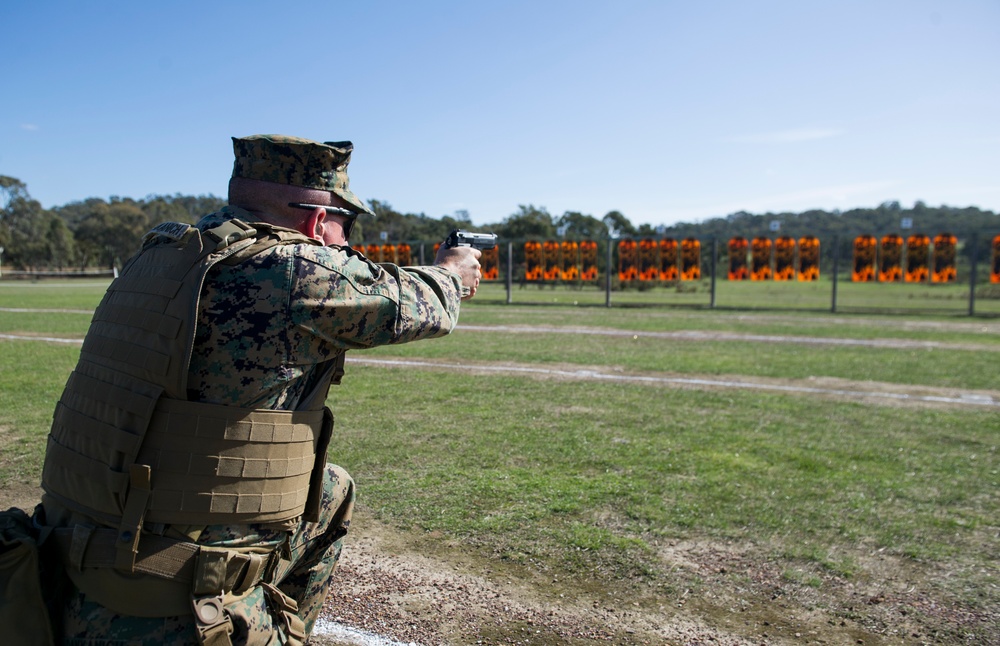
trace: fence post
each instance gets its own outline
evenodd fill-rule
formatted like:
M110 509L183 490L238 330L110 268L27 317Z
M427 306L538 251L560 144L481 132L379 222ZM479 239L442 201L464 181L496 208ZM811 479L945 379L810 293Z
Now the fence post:
M718 256L718 248L717 239L714 235L711 239L712 240L711 259L711 276L710 309L714 309L716 306L716 280Z
M969 299L968 314L970 317L975 315L975 290L977 275L977 245L978 240L973 236L968 243L971 245L970 270L970 282Z
M610 235L608 239L607 253L606 274L607 274L606 289L606 307L611 308L612 264L612 246L614 239Z
M507 245L508 257L506 277L506 288L507 292L506 299L506 304L512 304L512 289L513 267L513 243L509 241Z
M835 236L833 242L833 269L832 292L832 296L831 313L836 313L837 309L837 291L839 267L839 237Z

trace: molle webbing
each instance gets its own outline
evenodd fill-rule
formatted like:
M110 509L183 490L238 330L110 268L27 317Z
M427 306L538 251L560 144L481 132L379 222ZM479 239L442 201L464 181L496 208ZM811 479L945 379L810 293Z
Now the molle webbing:
M251 410L164 399L157 406L136 461L152 469L152 493L145 517L146 522L196 524L216 524L281 521L300 515L309 497L310 477L315 467L317 446L323 431L324 411L285 411Z
M193 344L197 307L203 281L210 268L222 259L253 243L255 230L245 225L226 226L222 236L201 233L189 226L169 222L153 231L164 241L149 244L127 263L120 276L110 285L93 318L76 369L68 381L54 415L42 476L43 489L68 507L109 523L123 515L131 470L157 401L163 396L186 399L188 362Z
M293 231L233 220L202 233L186 224L168 223L158 226L144 239L144 250L129 261L98 307L82 348L80 360L55 411L41 482L47 494L67 507L124 530L147 522L189 524L280 522L303 514L310 519L318 510L315 482L310 488L310 473L321 473L331 426L321 412L252 411L187 402L187 379L202 284L211 267L234 256L242 260L276 245L318 243ZM146 465L146 479L134 467Z
M112 283L96 312L81 350L81 360L163 388L164 396L177 399L187 399L188 365L194 340L197 307L204 278L213 265L253 244L254 237L233 240L235 234L225 231L223 235L207 233L203 236L194 228L184 230L162 228L159 234L176 236L171 243L152 244L128 262L119 278ZM245 225L237 230L245 236L254 236L257 230Z
M56 407L45 459L42 483L47 492L58 497L65 505L106 522L116 522L121 515L129 480L129 467L138 451L144 428L154 411L162 389L146 383L115 377L108 381L105 374L97 367L81 362L69 377L62 397ZM104 378L93 377L94 373L101 374Z

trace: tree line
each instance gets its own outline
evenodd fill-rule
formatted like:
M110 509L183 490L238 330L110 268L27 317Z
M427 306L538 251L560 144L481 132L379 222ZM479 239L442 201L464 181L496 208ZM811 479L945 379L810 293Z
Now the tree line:
M23 270L62 270L107 267L134 254L139 248L143 235L161 221L179 221L193 224L200 216L223 207L227 201L213 196L151 196L138 200L113 196L109 199L91 198L44 210L39 202L31 198L26 185L16 178L0 175L0 244L3 248L3 262Z
M379 243L384 235L391 242L431 242L443 240L452 229L463 228L494 232L504 241L547 240L597 240L600 256L603 260L610 232L620 237L716 239L722 246L731 237L815 236L823 240L850 239L858 235L908 234L902 227L904 220L912 221L912 231L932 236L947 231L962 241L977 240L976 247L986 253L993 236L1000 234L1000 215L974 207L929 206L920 201L906 209L896 201L887 201L876 207L836 211L812 210L799 213L788 212L755 214L743 211L695 223L678 223L664 228L644 223L636 225L616 209L599 217L573 210L554 216L544 206L518 205L518 209L500 222L475 226L466 210L438 217L398 212L386 201L369 200L376 219L360 218L352 243ZM114 196L108 199L90 198L45 210L30 196L27 185L15 178L0 175L0 244L4 263L24 270L60 270L108 267L131 256L139 248L143 235L161 221L193 222L226 204L226 200L217 196L151 195L139 200Z

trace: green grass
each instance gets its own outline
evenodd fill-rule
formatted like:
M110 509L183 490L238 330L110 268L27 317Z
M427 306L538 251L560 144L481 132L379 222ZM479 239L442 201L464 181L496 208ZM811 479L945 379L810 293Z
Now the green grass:
M716 376L741 375L799 379L821 376L855 380L977 389L1000 389L1000 373L996 369L998 352L824 346L726 341L702 342L644 337L559 334L496 333L459 330L449 338L435 343L379 348L365 354L372 357L391 356L444 359L466 357L477 361L606 366L632 371L649 371Z
M79 355L79 346L22 341L0 341L0 464L0 486L5 487L11 482L38 483L48 430L51 422L54 406Z
M547 379L503 374L469 376L454 371L378 367L350 362L343 386L332 390L330 403L338 418L330 458L349 469L359 484L359 507L382 521L417 535L437 531L484 559L552 573L565 583L666 588L701 585L660 558L663 548L676 540L746 545L777 563L784 583L826 591L829 576L863 580L867 556L876 552L894 556L925 572L927 591L937 601L984 614L1000 608L997 540L1000 511L1000 457L997 452L1000 417L996 409L871 405L808 396L732 390L695 390L621 382ZM641 335L620 337L559 333L528 334L459 330L444 339L351 354L356 357L396 357L536 365L575 364L613 370L801 378L812 376L962 388L1000 389L997 362L1000 339L995 321L945 316L829 316L812 312L747 312L490 304L490 298L463 306L462 325L580 326L653 333L686 330L926 341L976 344L978 349L903 350L727 341L685 341ZM52 409L80 347L28 341L0 341L0 484L38 482ZM94 308L104 288L24 290L1 287L0 307ZM30 314L0 311L0 330L81 336L90 317L72 313Z
M969 286L967 282L942 285L926 284L905 284L854 283L843 278L837 282L837 312L859 311L915 313L960 316L969 314ZM716 280L715 307L722 309L811 311L828 313L833 305L833 282L825 279L817 282L761 282ZM633 283L623 290L615 289L611 295L612 306L669 306L689 308L708 308L711 302L711 281L706 279L667 285ZM587 285L515 283L511 291L511 302L519 304L571 304L583 306L605 306L608 297L604 285ZM480 297L483 301L506 302L507 294L505 282L483 284ZM977 297L974 307L977 314L1000 316L1000 298ZM990 293L988 286L982 284L976 287L980 293Z
M0 281L0 308L72 309L87 309L92 310L98 305L106 290L110 281L103 280L71 282L43 281L38 282L18 281Z
M547 382L500 377L467 377L450 373L413 374L404 370L355 367L333 400L351 403L340 412L335 459L349 465L361 485L361 501L393 524L454 533L505 557L554 559L570 570L595 568L617 576L655 571L654 545L660 539L700 535L792 547L807 542L831 547L843 543L868 545L919 558L940 558L973 553L989 542L1000 506L991 493L998 486L995 411L933 411L878 407L754 393L709 392L575 382ZM588 549L587 563L580 563L569 545ZM391 410L381 405L386 391L394 394Z

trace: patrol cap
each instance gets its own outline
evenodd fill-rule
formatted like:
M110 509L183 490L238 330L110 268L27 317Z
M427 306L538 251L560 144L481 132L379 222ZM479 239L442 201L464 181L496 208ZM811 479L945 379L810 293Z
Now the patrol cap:
M353 148L352 142L318 142L296 137L272 134L233 138L235 158L233 176L333 192L348 203L358 213L374 214L361 200L350 191L347 170Z

